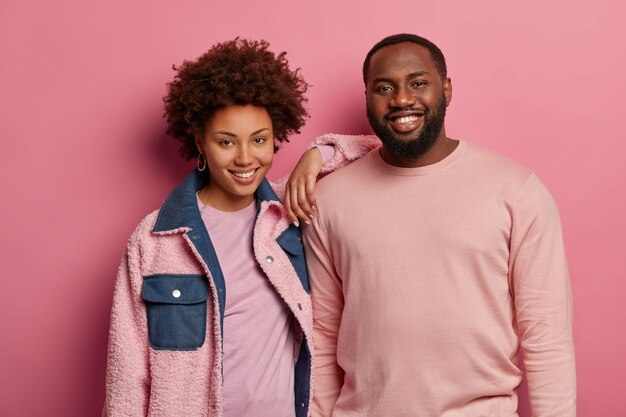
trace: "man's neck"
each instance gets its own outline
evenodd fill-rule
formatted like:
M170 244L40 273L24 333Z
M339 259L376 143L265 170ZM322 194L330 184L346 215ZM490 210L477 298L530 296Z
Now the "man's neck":
M403 158L395 155L383 146L380 149L380 155L385 162L393 166L407 168L412 168L425 166L434 164L443 160L455 150L460 141L449 138L444 135L440 138L425 152L425 153L415 158Z

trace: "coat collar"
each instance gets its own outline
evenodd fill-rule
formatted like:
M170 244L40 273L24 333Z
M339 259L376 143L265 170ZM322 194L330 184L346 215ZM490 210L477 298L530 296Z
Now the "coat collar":
M196 196L196 192L206 185L208 177L195 169L182 183L171 192L163 204L152 231L157 234L185 233L188 237L188 241L195 249L205 265L216 289L219 308L220 322L220 330L223 339L223 323L225 311L226 293L225 280L212 241L201 217ZM265 177L254 195L259 201L258 208L262 205L277 205L281 203ZM262 204L264 200L269 203Z
M158 233L172 231L183 228L186 229L198 229L202 221L199 211L196 194L198 190L205 186L207 182L206 176L194 169L185 179L184 181L171 192L161 207L158 217L154 226L153 231ZM271 202L281 202L266 178L264 178L254 195L259 203L264 201Z

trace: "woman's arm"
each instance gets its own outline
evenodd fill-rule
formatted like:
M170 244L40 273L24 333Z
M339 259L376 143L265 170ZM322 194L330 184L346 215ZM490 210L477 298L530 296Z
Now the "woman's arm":
M296 165L287 182L285 188L284 202L290 222L299 225L298 217L308 224L315 215L315 201L314 190L317 179L342 167L361 157L380 146L380 141L376 136L327 134L316 138L309 148L302 156ZM320 151L317 147L331 148L334 150L331 156L326 150ZM323 154L327 158L322 158Z
M142 280L140 270L140 251L135 232L134 236L130 239L127 251L120 264L114 291L109 338L106 378L106 397L103 413L103 417L130 416L142 417L147 415L150 386L149 361L145 312L145 308L140 298L139 284Z

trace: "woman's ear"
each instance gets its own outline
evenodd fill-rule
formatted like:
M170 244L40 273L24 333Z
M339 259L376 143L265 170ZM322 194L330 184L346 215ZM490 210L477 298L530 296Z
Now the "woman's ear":
M203 153L205 151L203 150L204 144L204 138L194 129L193 135L195 140L195 144L199 152Z
M199 172L205 171L207 165L205 153L203 146L204 145L204 141L201 135L195 134L194 133L195 144L198 151L197 162L197 168Z

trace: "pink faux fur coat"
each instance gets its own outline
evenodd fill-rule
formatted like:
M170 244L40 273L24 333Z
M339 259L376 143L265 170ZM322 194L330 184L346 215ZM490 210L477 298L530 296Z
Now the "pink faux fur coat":
M219 293L205 256L198 252L199 229L176 217L179 212L192 212L191 201L196 204L194 189L192 200L189 189L179 204L175 195L184 184L172 193L161 209L150 214L142 220L130 239L119 269L114 293L109 342L106 387L106 400L103 413L104 417L139 416L154 417L221 417L222 353ZM149 344L146 308L142 295L143 278L156 274L178 275L183 274L202 275L208 277L209 291L207 303L206 333L204 343L196 350L157 350ZM287 252L277 241L289 226L284 207L278 199L259 199L260 208L254 231L254 251L257 261L298 322L308 349L312 354L312 315L308 284L304 285L296 272ZM314 145L332 144L336 149L333 158L324 165L322 173L328 173L371 151L380 143L372 136L343 136L340 142L335 135L325 135L315 140ZM274 187L279 199L283 197L284 185L283 181ZM311 381L306 403L296 405L308 410L312 387ZM313 360L307 370L312 374Z

